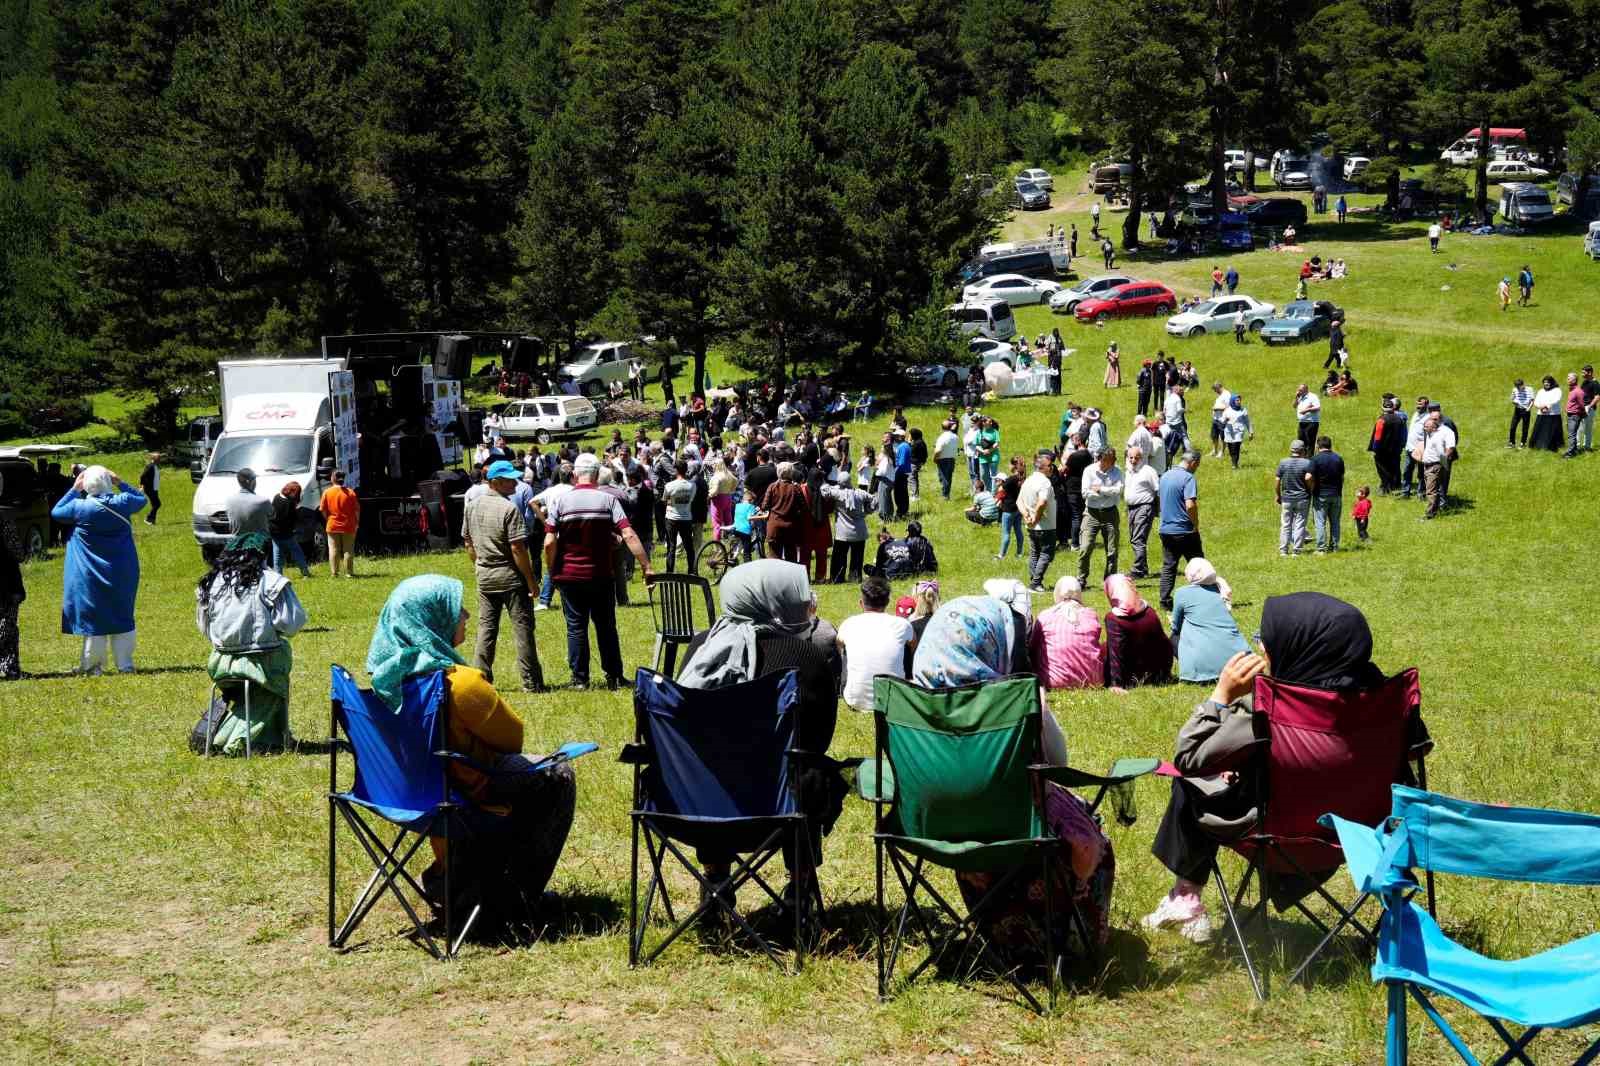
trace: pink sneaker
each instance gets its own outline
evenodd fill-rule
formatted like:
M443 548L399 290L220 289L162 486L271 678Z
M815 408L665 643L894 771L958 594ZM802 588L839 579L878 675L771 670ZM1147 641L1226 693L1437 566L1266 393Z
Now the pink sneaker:
M1177 896L1169 893L1152 913L1141 921L1145 929L1155 931L1164 928L1175 927L1178 933L1194 943L1205 943L1211 938L1212 924L1202 899L1198 896Z

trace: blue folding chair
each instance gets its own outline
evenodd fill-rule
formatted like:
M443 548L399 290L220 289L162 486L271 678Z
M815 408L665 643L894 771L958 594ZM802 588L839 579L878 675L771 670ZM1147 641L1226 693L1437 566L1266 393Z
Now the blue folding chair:
M1376 829L1330 815L1325 820L1338 834L1352 880L1360 891L1380 896L1383 907L1373 979L1388 984L1387 1063L1400 1066L1408 1061L1407 997L1414 999L1468 1066L1480 1062L1430 1001L1429 992L1451 997L1484 1018L1509 1049L1494 1064L1531 1063L1525 1048L1545 1029L1567 1029L1600 1022L1600 932L1519 960L1499 960L1483 956L1449 939L1428 912L1411 900L1420 890L1413 871L1422 870L1528 883L1600 885L1600 817L1565 811L1489 806L1398 785L1393 787L1391 816ZM1600 1058L1599 1038L1574 1061L1582 1066ZM1511 1034L1507 1022L1522 1027L1520 1035Z
M649 964L703 915L718 913L742 930L781 970L785 967L777 952L738 911L734 897L740 888L754 882L793 922L795 971L803 968L806 936L812 931L823 907L814 867L814 846L798 796L799 773L806 759L821 758L794 749L800 692L795 671L774 673L740 684L709 690L688 689L649 669L638 669L635 688L636 741L623 750L622 761L634 764L629 965ZM679 922L667 891L663 868L669 854L693 876L702 891L700 904ZM786 900L761 874L773 856L786 852L792 857L795 883L805 888ZM726 878L708 878L684 850L684 846L735 856ZM657 897L674 928L645 956L645 935ZM639 904L640 846L642 838L650 865L650 879L641 911Z
M438 750L445 733L446 711L444 675L441 670L405 680L401 712L394 712L371 691L360 688L345 668L333 665L331 688L328 865L328 917L329 947L340 949L386 892L392 894L412 922L412 936L436 959L454 958L482 909L475 905L453 942L449 933L454 929L451 905L450 862L444 862L443 897L444 936L442 944L436 942L421 914L431 912L427 894L405 867L430 835L441 835L448 850L453 822L461 829L456 813L466 805L451 793L444 773L449 753ZM336 922L336 830L341 818L374 864L374 871L341 924ZM338 786L338 754L342 750L354 756L354 783L343 791ZM378 818L398 830L389 843L367 816Z

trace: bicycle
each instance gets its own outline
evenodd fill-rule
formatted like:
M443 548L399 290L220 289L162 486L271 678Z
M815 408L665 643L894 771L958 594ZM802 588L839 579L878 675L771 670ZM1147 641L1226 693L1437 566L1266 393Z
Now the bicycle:
M766 557L763 542L752 538L748 541L744 541L725 530L729 535L723 539L710 541L703 545L696 557L696 568L698 573L706 577L714 584L719 584L726 571L744 562Z

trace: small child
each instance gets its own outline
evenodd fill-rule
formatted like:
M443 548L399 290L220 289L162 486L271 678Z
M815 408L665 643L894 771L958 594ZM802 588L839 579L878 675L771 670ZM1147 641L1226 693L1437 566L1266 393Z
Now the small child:
M744 494L743 501L735 506L731 530L738 544L742 559L752 559L752 540L754 533L753 520L758 512L758 508L753 491L747 490Z
M1368 525L1373 503L1370 498L1370 486L1362 485L1358 491L1356 501L1353 506L1352 515L1356 525L1360 540L1364 542L1369 539L1368 530Z

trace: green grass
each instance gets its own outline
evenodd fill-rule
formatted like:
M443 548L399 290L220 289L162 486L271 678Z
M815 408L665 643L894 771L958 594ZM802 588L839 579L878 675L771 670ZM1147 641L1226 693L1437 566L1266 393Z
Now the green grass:
M201 762L183 744L207 693L203 642L192 626L192 586L202 569L187 526L190 485L172 469L160 526L135 525L141 556L139 676L73 679L77 642L57 633L61 560L29 563L22 626L28 681L0 687L0 754L13 837L0 866L0 1059L10 1062L638 1062L879 1062L1344 1063L1381 1061L1383 1003L1361 960L1335 964L1311 992L1282 987L1259 1008L1232 953L1137 929L1170 880L1148 853L1164 790L1144 782L1139 824L1110 831L1119 857L1111 952L1101 971L1081 974L1055 1017L1038 1020L1008 1000L1002 986L927 981L879 1004L865 916L873 888L868 810L852 804L829 840L823 882L836 932L802 977L779 976L763 959L681 944L649 970L625 967L628 773L613 760L631 725L623 694L506 695L526 717L531 751L571 738L596 738L605 751L580 763L579 815L553 885L586 917L566 937L519 951L470 950L459 965L438 965L393 936L404 920L389 903L368 919L361 951L335 956L324 947L325 762L309 757ZM1417 504L1378 500L1371 545L1329 557L1277 558L1271 472L1293 434L1291 396L1298 381L1320 381L1323 348L1237 348L1230 337L1172 340L1151 320L1090 328L1028 308L1017 317L1030 336L1054 323L1077 351L1066 361L1066 394L1101 407L1115 428L1130 422L1135 391L1103 389L1101 351L1119 340L1127 376L1160 346L1245 394L1258 428L1240 472L1208 459L1200 471L1203 530L1213 560L1235 588L1241 629L1252 631L1266 596L1311 587L1347 598L1369 614L1380 665L1421 669L1425 712L1440 746L1429 773L1435 788L1480 800L1595 810L1596 637L1587 560L1600 536L1593 456L1570 463L1503 447L1509 381L1574 369L1600 348L1592 314L1600 267L1580 257L1576 237L1451 238L1431 257L1419 225L1387 230L1359 221L1308 226L1307 251L1347 258L1351 279L1314 289L1349 309L1349 342L1364 395L1326 404L1323 424L1349 462L1352 483L1375 481L1363 447L1381 391L1439 397L1464 433L1456 511L1424 526ZM296 581L313 622L297 640L292 726L303 737L324 736L328 663L361 667L377 610L397 579L426 570L470 577L458 554L360 560L360 582ZM1596 896L1450 879L1440 886L1445 927L1495 953L1518 955L1595 929ZM1165 755L1200 690L1167 688L1052 696L1078 765L1100 768L1119 755ZM940 552L946 596L975 592L984 578L1021 570L991 561L995 543L929 494L921 515ZM1053 439L1061 405L1044 397L996 405L1008 455ZM1283 303L1300 257L1259 251L1235 258L1247 293ZM1539 277L1537 306L1500 314L1493 286L1526 261ZM1213 261L1134 260L1138 271L1200 293ZM566 680L559 615L538 615L546 677ZM642 663L651 647L648 610L623 611L626 659ZM835 753L869 752L869 722L843 711ZM822 613L837 621L854 610L850 588L822 588ZM1416 1031L1416 1062L1449 1062L1443 1041ZM1082 202L1023 225L1087 219ZM1576 1038L1551 1036L1545 1055L1577 1048ZM100 456L131 476L136 456ZM913 422L931 432L937 412L916 409Z

